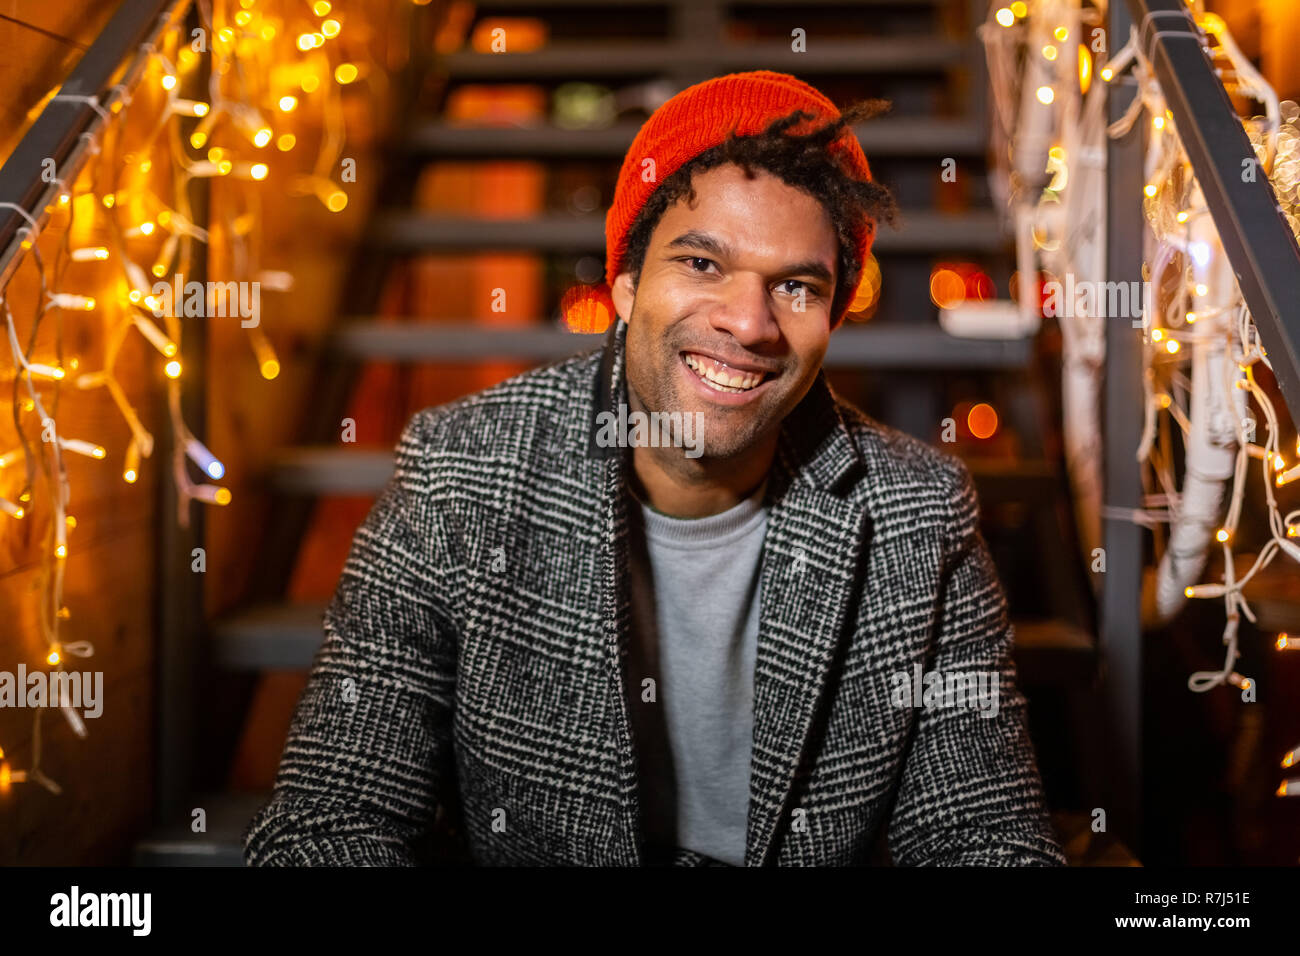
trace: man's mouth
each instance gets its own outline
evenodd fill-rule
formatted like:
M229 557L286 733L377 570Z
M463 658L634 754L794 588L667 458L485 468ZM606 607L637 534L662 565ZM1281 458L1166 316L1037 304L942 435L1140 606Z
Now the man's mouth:
M692 352L684 352L683 356L686 364L708 387L723 393L740 393L752 390L770 377L770 373L736 368L711 357Z

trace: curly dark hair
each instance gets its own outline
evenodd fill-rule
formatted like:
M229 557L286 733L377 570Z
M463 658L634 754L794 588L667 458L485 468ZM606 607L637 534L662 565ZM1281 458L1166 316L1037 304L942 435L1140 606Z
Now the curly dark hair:
M632 275L634 289L638 282L651 236L663 213L683 197L694 203L693 175L730 162L740 166L751 180L759 168L816 198L828 212L838 239L838 279L831 305L831 316L839 315L857 290L863 264L858 258L854 235L866 220L894 224L898 209L890 192L877 182L855 179L827 148L846 128L887 111L889 102L872 98L845 107L838 118L801 135L785 132L802 121L817 118L799 109L772 122L762 133L742 136L732 132L724 142L696 156L667 177L642 208L629 231L624 263Z

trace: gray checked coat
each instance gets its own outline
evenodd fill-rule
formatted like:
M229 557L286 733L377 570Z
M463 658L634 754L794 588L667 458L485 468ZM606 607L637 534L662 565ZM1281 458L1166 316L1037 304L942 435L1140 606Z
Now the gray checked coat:
M647 861L639 833L637 760L622 686L630 622L625 481L629 450L597 446L593 416L626 400L623 355L626 324L616 321L604 346L411 417L397 445L395 474L360 527L324 623L324 640L295 713L272 796L245 832L245 859L252 865L405 865L428 861L432 834L448 826L476 864L636 865ZM834 396L823 374L785 423L768 486L745 864L840 865L871 862L880 836L895 864L1050 865L1065 863L1048 818L1010 654L1013 638L1005 597L978 526L978 505L969 470L959 459L884 425ZM903 707L891 702L892 676L915 670L986 671L1000 681L1000 706L992 720L969 707ZM671 862L701 866L717 862L680 847Z

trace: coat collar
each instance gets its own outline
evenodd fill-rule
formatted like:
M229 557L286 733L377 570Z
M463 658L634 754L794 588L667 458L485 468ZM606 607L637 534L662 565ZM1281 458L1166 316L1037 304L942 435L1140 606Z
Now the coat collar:
M807 395L783 423L765 499L769 512L761 574L760 620L754 679L754 725L745 863L760 866L775 861L783 840L809 840L817 829L794 827L798 782L807 772L808 742L824 712L825 700L846 635L850 608L860 602L862 556L870 533L869 502L859 475L867 467L822 370ZM623 670L628 651L631 615L628 580L627 449L597 443L598 415L626 402L625 359L626 323L619 319L610 327L593 387L595 392L587 421L587 455L602 463L600 488L601 510L607 531L601 581L607 660L619 691L615 717L622 770L618 788L625 814L621 856L630 863L641 862L640 818L635 757L626 706Z

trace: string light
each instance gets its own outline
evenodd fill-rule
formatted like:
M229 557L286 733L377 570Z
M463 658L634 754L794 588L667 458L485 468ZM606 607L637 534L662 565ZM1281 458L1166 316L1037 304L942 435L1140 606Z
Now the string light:
M238 11L226 0L196 6L210 42L207 52L194 51L184 19L189 2L174 4L121 74L132 79L94 101L98 114L82 137L92 145L76 168L61 169L41 217L59 215L68 237L50 267L35 244L43 227L34 219L16 238L42 276L35 323L51 312L96 313L105 330L102 367L85 370L57 344L49 353L29 354L22 341L38 342L35 328L19 337L13 310L0 287L0 310L13 359L16 421L30 413L43 425L45 441L0 450L0 481L13 474L25 483L0 499L4 522L30 520L37 471L63 477L65 453L104 461L118 452L87 437L65 435L45 404L56 409L60 385L106 390L129 428L119 474L127 485L139 483L141 460L152 455L154 442L117 379L115 363L130 332L137 331L161 357L174 443L200 471L204 481L194 483L184 469L174 470L178 500L225 506L233 500L230 489L211 483L225 478L226 466L190 432L180 415L181 321L153 292L153 279L188 274L197 243L215 241L190 218L188 184L195 179L225 177L252 185L284 175L291 195L315 195L328 210L340 211L348 197L329 177L341 158L344 140L341 88L361 78L373 63L355 43L346 64L337 53L343 18L313 21L332 12L326 0L308 6L283 0L240 0ZM66 476L49 498L51 539L44 552L46 590L40 620L46 666L58 669L95 652L90 642L68 640L60 625L76 618L62 597L64 567L70 553L68 534L78 523L65 509L69 493ZM293 277L261 266L258 204L233 201L212 204L213 231L227 246L235 281L260 277L266 291L290 289ZM31 767L13 769L0 747L0 796L23 782L35 782L56 795L62 789L40 769L40 709L35 718ZM321 131L319 151L301 176L288 169L289 157L261 163L246 153L272 145L284 155L299 143L289 119L300 133ZM63 288L65 263L101 263L115 278L96 290ZM281 366L263 329L249 329L249 341L261 376L274 379ZM152 108L140 123L148 137L124 154L122 130L128 119ZM182 86L206 58L210 80L199 97L181 97ZM63 707L64 717L79 738L87 734L77 711ZM305 37L311 57L298 57L294 37ZM147 84L155 96L134 97L139 84ZM152 183L166 183L167 197L151 190ZM101 245L85 237L103 234L111 240ZM180 521L187 525L189 508L180 508ZM184 145L207 154L189 155Z
M1280 452L1283 427L1268 391L1255 380L1259 364L1272 368L1222 246L1155 73L1136 30L1097 72L1106 84L1130 73L1138 94L1123 117L1107 127L1103 112L1098 124L1114 138L1126 134L1143 117L1150 123L1141 205L1149 232L1143 286L1143 430L1137 453L1160 488L1138 509L1108 510L1147 527L1172 522L1156 578L1157 605L1191 599L1222 600L1225 612L1223 668L1191 674L1187 686L1196 693L1227 686L1253 692L1254 680L1235 671L1240 620L1257 621L1242 591L1279 553L1300 563L1300 508L1283 515L1273 492L1300 478L1300 436L1296 436L1297 463L1289 468ZM1077 87L1053 61L1046 29L1057 42L1087 35L1100 16L1095 9L1070 7L1065 12L1045 3L1018 10L1012 5L998 9L980 30L988 55L993 100L1006 154L999 166L1015 165L1004 190L1032 225L1021 244L1054 275L1052 256L1067 269L1079 269L1039 231L1041 193L1061 202L1056 186L1069 157L1096 148L1083 129L1098 101L1089 98L1084 62L1093 63L1083 47L1079 47ZM1197 13L1196 21L1208 34L1207 55L1232 65L1218 72L1230 94L1262 104L1264 115L1244 120L1248 140L1278 199L1278 212L1300 237L1300 105L1281 102L1232 40L1221 16ZM1257 481L1269 535L1244 573L1233 550L1248 488ZM1091 325L1062 319L1066 361L1099 369L1104 351L1089 352ZM1058 229L1078 246L1090 237L1085 221L1096 216L1087 198L1060 206L1068 220ZM1222 581L1198 582L1209 548L1222 549ZM1028 163L1061 142L1067 149L1043 158L1054 181L1045 191L1036 177L1045 171ZM1284 632L1275 636L1278 651L1300 649L1298 639ZM1300 778L1290 778L1278 788L1279 795L1300 796ZM1058 98L1069 100L1050 112L1033 109L1035 100L1048 105ZM1283 757L1283 767L1292 767L1300 757L1300 744ZM1070 173L1097 178L1085 164ZM1227 490L1227 514L1220 516L1221 496ZM1067 22L1042 21L1062 14ZM1181 453L1186 468L1174 468Z

